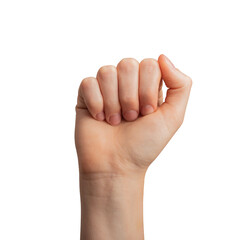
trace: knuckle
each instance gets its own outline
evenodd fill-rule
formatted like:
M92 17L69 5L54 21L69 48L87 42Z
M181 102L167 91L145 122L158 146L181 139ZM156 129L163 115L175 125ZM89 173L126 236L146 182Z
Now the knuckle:
M81 83L80 88L81 86L82 90L86 90L90 89L93 85L95 80L95 78L91 77L86 77L88 78L84 78Z
M117 72L116 67L112 65L104 65L106 66L102 66L98 71L97 75L99 79L106 79L111 78L111 76L115 75Z
M134 69L138 68L139 64L139 63L136 59L132 58L125 58L123 59L119 62L117 68L118 66L119 70L126 72L131 71L129 70L136 68Z
M140 63L140 67L142 67L145 71L149 73L153 73L157 71L158 67L158 63L155 59L151 58L145 58L147 59L143 59Z

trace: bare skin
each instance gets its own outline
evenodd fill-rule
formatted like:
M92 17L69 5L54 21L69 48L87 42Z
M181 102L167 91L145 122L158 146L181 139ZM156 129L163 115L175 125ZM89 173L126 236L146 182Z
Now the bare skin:
M144 239L143 224L143 190L145 173L149 166L156 158L182 124L192 84L191 78L183 73L174 66L166 56L160 54L158 61L154 59L145 59L139 63L136 59L128 58L121 60L116 67L110 65L101 67L98 71L96 78L92 77L85 78L80 85L76 110L76 117L75 140L79 162L80 176L81 208L81 240L134 239ZM168 89L166 98L163 103L162 84L163 80Z

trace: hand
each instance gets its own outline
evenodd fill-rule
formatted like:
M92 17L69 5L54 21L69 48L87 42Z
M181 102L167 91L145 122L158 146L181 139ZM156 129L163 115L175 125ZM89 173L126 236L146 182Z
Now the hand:
M90 77L83 80L79 88L78 101L76 108L76 121L75 136L77 152L79 160L81 204L81 239L100 240L140 240L144 240L143 219L143 190L145 173L149 165L159 154L182 123L192 83L191 79L173 66L171 62L162 54L158 60L150 59L144 59L140 64L134 59L129 58L121 60L117 66L105 66L99 69L96 78ZM163 80L168 88L166 99L163 103L162 82Z
M144 59L140 64L134 59L129 58L121 60L117 66L104 66L99 69L96 78L92 77L85 78L81 83L79 90L78 101L76 109L76 123L75 136L81 174L103 174L108 173L123 174L132 171L146 170L149 165L159 154L183 122L184 115L192 83L191 78L179 71L164 55L160 55L158 61L154 59ZM164 81L168 89L165 101L163 103L162 84L162 80Z

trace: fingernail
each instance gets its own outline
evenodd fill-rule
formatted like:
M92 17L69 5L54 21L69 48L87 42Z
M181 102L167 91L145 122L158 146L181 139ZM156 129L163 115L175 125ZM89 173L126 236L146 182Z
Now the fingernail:
M101 112L96 115L96 119L100 121L103 121L105 117L104 112Z
M125 119L128 121L132 121L136 119L138 116L138 112L134 110L129 110L125 112L124 111L124 115L123 113Z
M141 114L144 115L150 114L154 112L154 108L150 105L146 105L144 106L143 106L141 110Z
M168 57L164 55L167 63L169 65L173 68L175 68L174 64L172 63Z
M109 118L109 123L113 125L118 125L120 123L121 119L121 115L117 113L116 114L112 114Z

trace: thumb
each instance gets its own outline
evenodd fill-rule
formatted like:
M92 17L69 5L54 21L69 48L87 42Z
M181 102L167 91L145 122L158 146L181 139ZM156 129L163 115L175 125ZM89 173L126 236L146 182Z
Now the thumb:
M161 107L163 108L164 112L169 110L167 109L171 109L176 116L180 118L179 119L182 123L187 104L192 84L192 79L188 76L183 73L173 65L173 63L163 54L159 56L158 60L161 71L162 79L164 80L165 84L168 88L165 101L162 105Z

